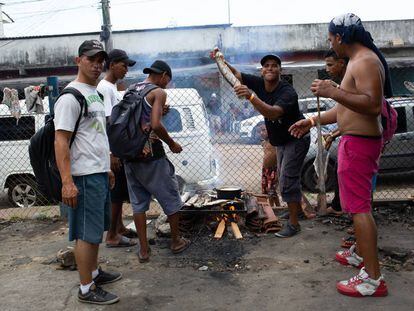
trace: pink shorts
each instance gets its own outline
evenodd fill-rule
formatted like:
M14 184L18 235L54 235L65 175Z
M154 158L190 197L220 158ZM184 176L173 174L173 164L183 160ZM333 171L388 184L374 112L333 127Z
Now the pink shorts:
M338 152L338 180L341 204L343 211L351 214L362 213L369 213L371 210L371 201L372 181L373 177L378 171L379 161L382 144L382 138L345 135L340 140Z

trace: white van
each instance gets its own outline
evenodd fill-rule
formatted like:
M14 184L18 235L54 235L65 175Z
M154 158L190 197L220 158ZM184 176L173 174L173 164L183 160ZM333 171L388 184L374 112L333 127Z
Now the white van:
M174 154L169 152L169 148L165 146L168 158L171 160L175 167L181 190L185 184L192 186L205 186L215 184L218 177L218 164L212 144L207 115L203 101L196 89L190 88L179 88L175 89L167 89L167 103L170 107L170 111L163 119L163 123L173 139L177 141L184 149L180 154Z
M45 114L38 114L28 113L23 99L20 102L21 112L21 116L19 120L11 116L9 109L6 105L0 104L0 111L0 185L1 189L7 190L8 198L11 204L18 207L33 206L38 200L39 203L46 202L46 199L39 199L38 195L35 190L35 178L30 163L28 151L29 140L44 124L46 115L49 111L47 98L44 102Z
M163 123L172 136L183 148L183 152L179 154L172 154L167 146L165 148L167 155L175 167L181 192L185 186L202 187L215 183L218 177L218 165L213 148L205 109L202 99L196 89L167 89L167 103L170 107L170 112L163 118ZM46 204L47 200L43 198L39 198L39 194L35 190L35 178L30 163L28 152L29 138L43 126L48 109L48 97L44 101L45 114L39 114L27 113L24 100L20 101L22 113L18 124L15 118L10 115L9 108L4 105L0 105L0 185L7 192L10 203L18 207L22 207Z

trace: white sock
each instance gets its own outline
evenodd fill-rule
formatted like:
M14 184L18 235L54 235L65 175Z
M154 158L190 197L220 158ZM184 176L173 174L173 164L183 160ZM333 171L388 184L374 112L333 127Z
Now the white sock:
M83 295L89 292L90 288L94 283L93 280L91 283L84 285L80 284L80 289Z
M92 272L92 277L93 279L97 277L99 274L99 270L97 269L93 271Z

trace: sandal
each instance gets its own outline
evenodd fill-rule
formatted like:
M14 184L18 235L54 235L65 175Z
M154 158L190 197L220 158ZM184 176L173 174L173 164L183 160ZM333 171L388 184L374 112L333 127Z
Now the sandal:
M171 250L173 254L177 254L181 253L187 249L190 245L191 243L188 239L182 238L180 239L184 241L184 244L179 248L175 249L171 249Z
M152 248L148 247L148 257L143 257L140 252L140 249L138 250L137 255L140 263L145 263L149 262L151 253L151 249Z
M327 214L334 216L338 216L338 217L343 215L343 212L342 211L338 211L333 208L330 206L328 207L327 208Z
M137 244L137 241L134 240L126 237L122 235L120 241L116 244L110 244L106 243L106 247L109 248L114 248L127 247L131 247Z
M128 228L121 234L125 237L130 238L138 238L138 235L136 231L130 228Z

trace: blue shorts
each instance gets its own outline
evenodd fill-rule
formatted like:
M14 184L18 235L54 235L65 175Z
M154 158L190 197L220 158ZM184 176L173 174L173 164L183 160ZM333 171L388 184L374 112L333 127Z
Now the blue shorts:
M140 213L144 213L149 209L152 195L155 197L161 206L165 214L169 216L176 213L182 208L183 204L179 192L178 182L175 175L175 170L173 164L165 156L159 159L147 162L125 162L125 171L127 179L128 190L133 211L134 214Z
M77 206L75 209L68 207L69 241L78 240L78 239L92 244L100 244L102 241L103 233L109 229L110 219L110 206L110 193L108 177L108 173L98 173L84 176L73 176L74 182L79 192L77 200Z

